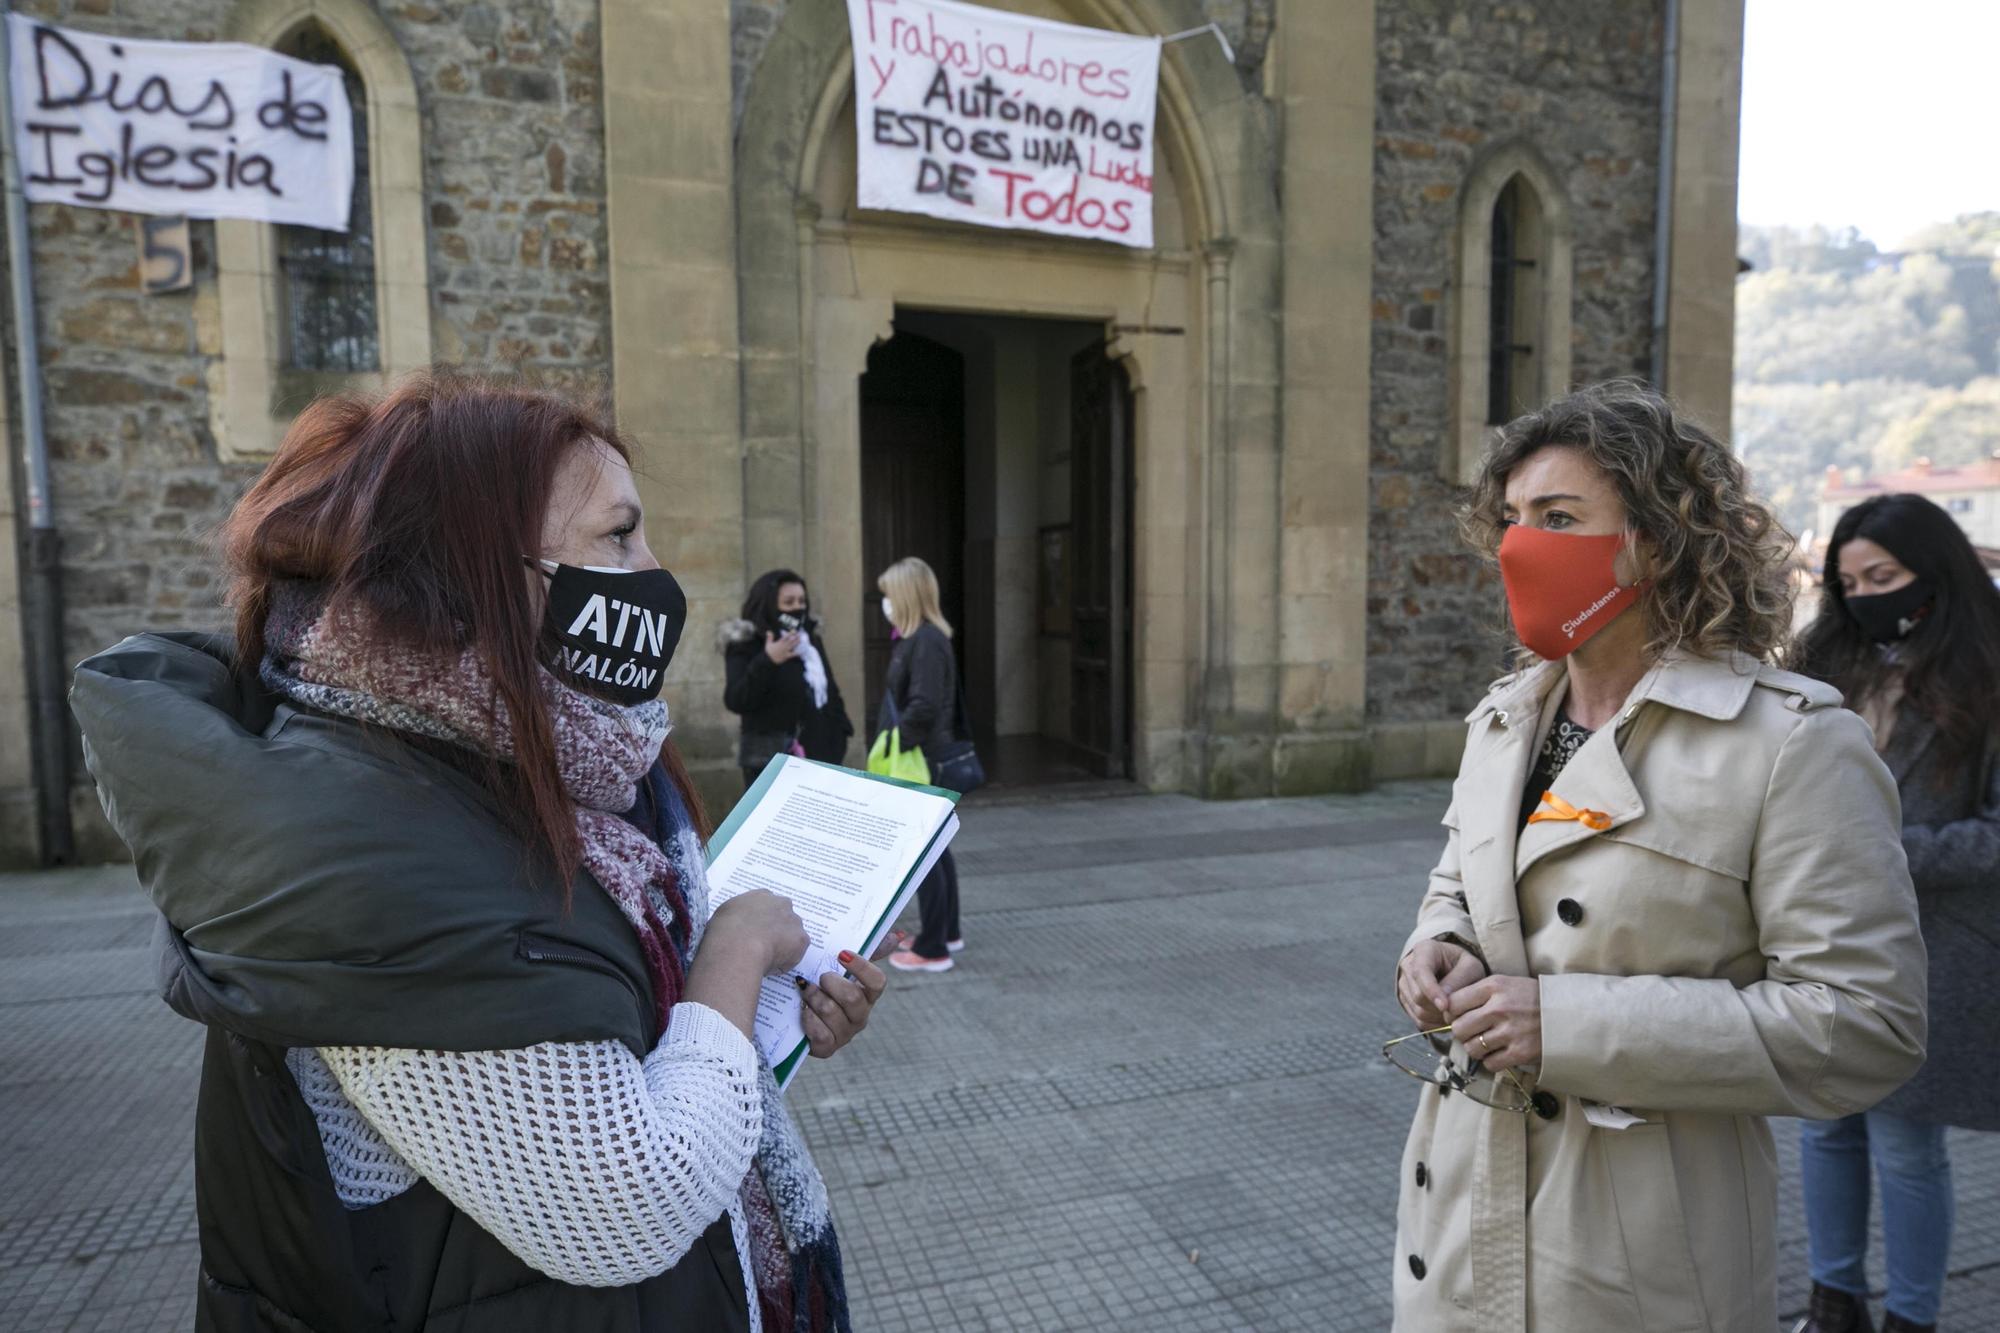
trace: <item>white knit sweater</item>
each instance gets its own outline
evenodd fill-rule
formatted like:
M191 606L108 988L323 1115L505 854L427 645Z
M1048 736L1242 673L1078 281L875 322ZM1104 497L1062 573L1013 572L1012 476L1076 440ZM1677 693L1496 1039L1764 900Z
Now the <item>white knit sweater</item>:
M757 1297L748 1272L749 1241L737 1198L763 1129L755 1052L749 1040L719 1013L695 1002L675 1005L666 1035L642 1063L621 1042L547 1043L522 1049L470 1053L355 1047L292 1050L287 1063L315 1116L338 1196L352 1209L394 1198L422 1177L530 1266L559 1281L590 1286L626 1286L670 1269L726 1209L742 1261L752 1329L759 1327Z

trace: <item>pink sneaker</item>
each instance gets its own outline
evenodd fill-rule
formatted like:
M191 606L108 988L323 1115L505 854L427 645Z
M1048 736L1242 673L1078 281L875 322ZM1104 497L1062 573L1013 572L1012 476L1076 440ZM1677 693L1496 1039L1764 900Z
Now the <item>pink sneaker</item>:
M948 955L942 958L928 958L908 950L900 950L891 954L888 960L891 966L902 971L933 972L942 972L950 970L954 964L954 960Z

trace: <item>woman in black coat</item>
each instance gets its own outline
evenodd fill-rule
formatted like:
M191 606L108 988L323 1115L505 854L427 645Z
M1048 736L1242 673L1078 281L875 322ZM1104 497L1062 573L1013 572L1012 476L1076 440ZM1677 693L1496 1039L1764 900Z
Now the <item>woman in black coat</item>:
M219 533L236 632L133 637L80 666L71 698L108 817L136 855L159 913L157 977L169 1005L208 1028L192 1148L201 1260L191 1327L206 1333L443 1333L848 1331L838 1247L820 1177L753 1041L763 978L796 975L809 935L786 898L756 890L711 907L702 861L708 826L656 698L685 620L685 596L649 550L628 447L606 423L550 393L419 374L378 396L322 396L302 413ZM864 959L801 989L814 1054L830 1054L864 1025L884 979Z
M920 558L908 557L891 566L878 579L883 611L898 639L887 670L883 716L878 719L878 729L899 728L902 748L923 750L934 774L948 744L959 738L958 677L951 626L942 614L938 582L932 568ZM941 972L953 967L953 956L964 948L959 921L958 883L953 855L948 848L918 890L921 930L909 947L890 954L889 962L899 970Z
M1917 894L1929 964L1930 1060L1909 1083L1867 1114L1804 1126L1801 1148L1814 1295L1805 1333L1845 1333L1872 1328L1865 1302L1870 1164L1880 1177L1888 1280L1885 1333L1934 1328L1949 1256L1954 1201L1944 1128L2000 1130L2000 1089L1986 1073L2000 1058L1994 1019L2000 1012L2000 597L1969 540L1945 511L1920 495L1874 497L1845 514L1832 531L1823 579L1823 608L1797 648L1799 669L1835 684L1875 729L1877 747L1898 783L1902 801L1903 843Z
M854 729L830 668L804 579L787 568L762 574L745 598L740 619L724 623L720 635L726 662L725 705L741 717L739 760L747 784L754 782L774 754L800 752L808 759L841 764Z

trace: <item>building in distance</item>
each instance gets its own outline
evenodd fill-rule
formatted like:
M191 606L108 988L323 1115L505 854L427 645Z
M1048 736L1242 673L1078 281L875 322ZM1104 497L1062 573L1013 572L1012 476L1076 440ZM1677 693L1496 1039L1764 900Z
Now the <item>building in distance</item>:
M1873 476L1854 476L1836 467L1828 467L1819 496L1816 527L1821 534L1830 533L1843 513L1875 495L1919 493L1948 511L1976 546L1990 550L2000 547L2000 451L1987 458L1959 466L1936 465L1929 457L1919 458L1909 468Z

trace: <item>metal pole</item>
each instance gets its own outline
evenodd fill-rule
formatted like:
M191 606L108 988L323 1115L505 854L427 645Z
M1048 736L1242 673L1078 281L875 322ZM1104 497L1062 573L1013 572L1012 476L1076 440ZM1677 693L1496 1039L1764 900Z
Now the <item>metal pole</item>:
M1672 231L1674 215L1675 156L1677 148L1678 52L1681 0L1666 0L1663 44L1660 153L1656 213L1655 270L1651 354L1651 379L1654 387L1664 392L1670 391L1668 355L1670 283L1672 254Z
M24 636L30 693L41 860L46 866L74 861L74 838L69 806L69 719L64 696L65 663L61 590L61 535L55 523L43 413L30 239L11 100L11 36L5 21L12 4L0 0L0 156L4 156L6 225L21 431L30 526L25 548L25 574L22 587Z

